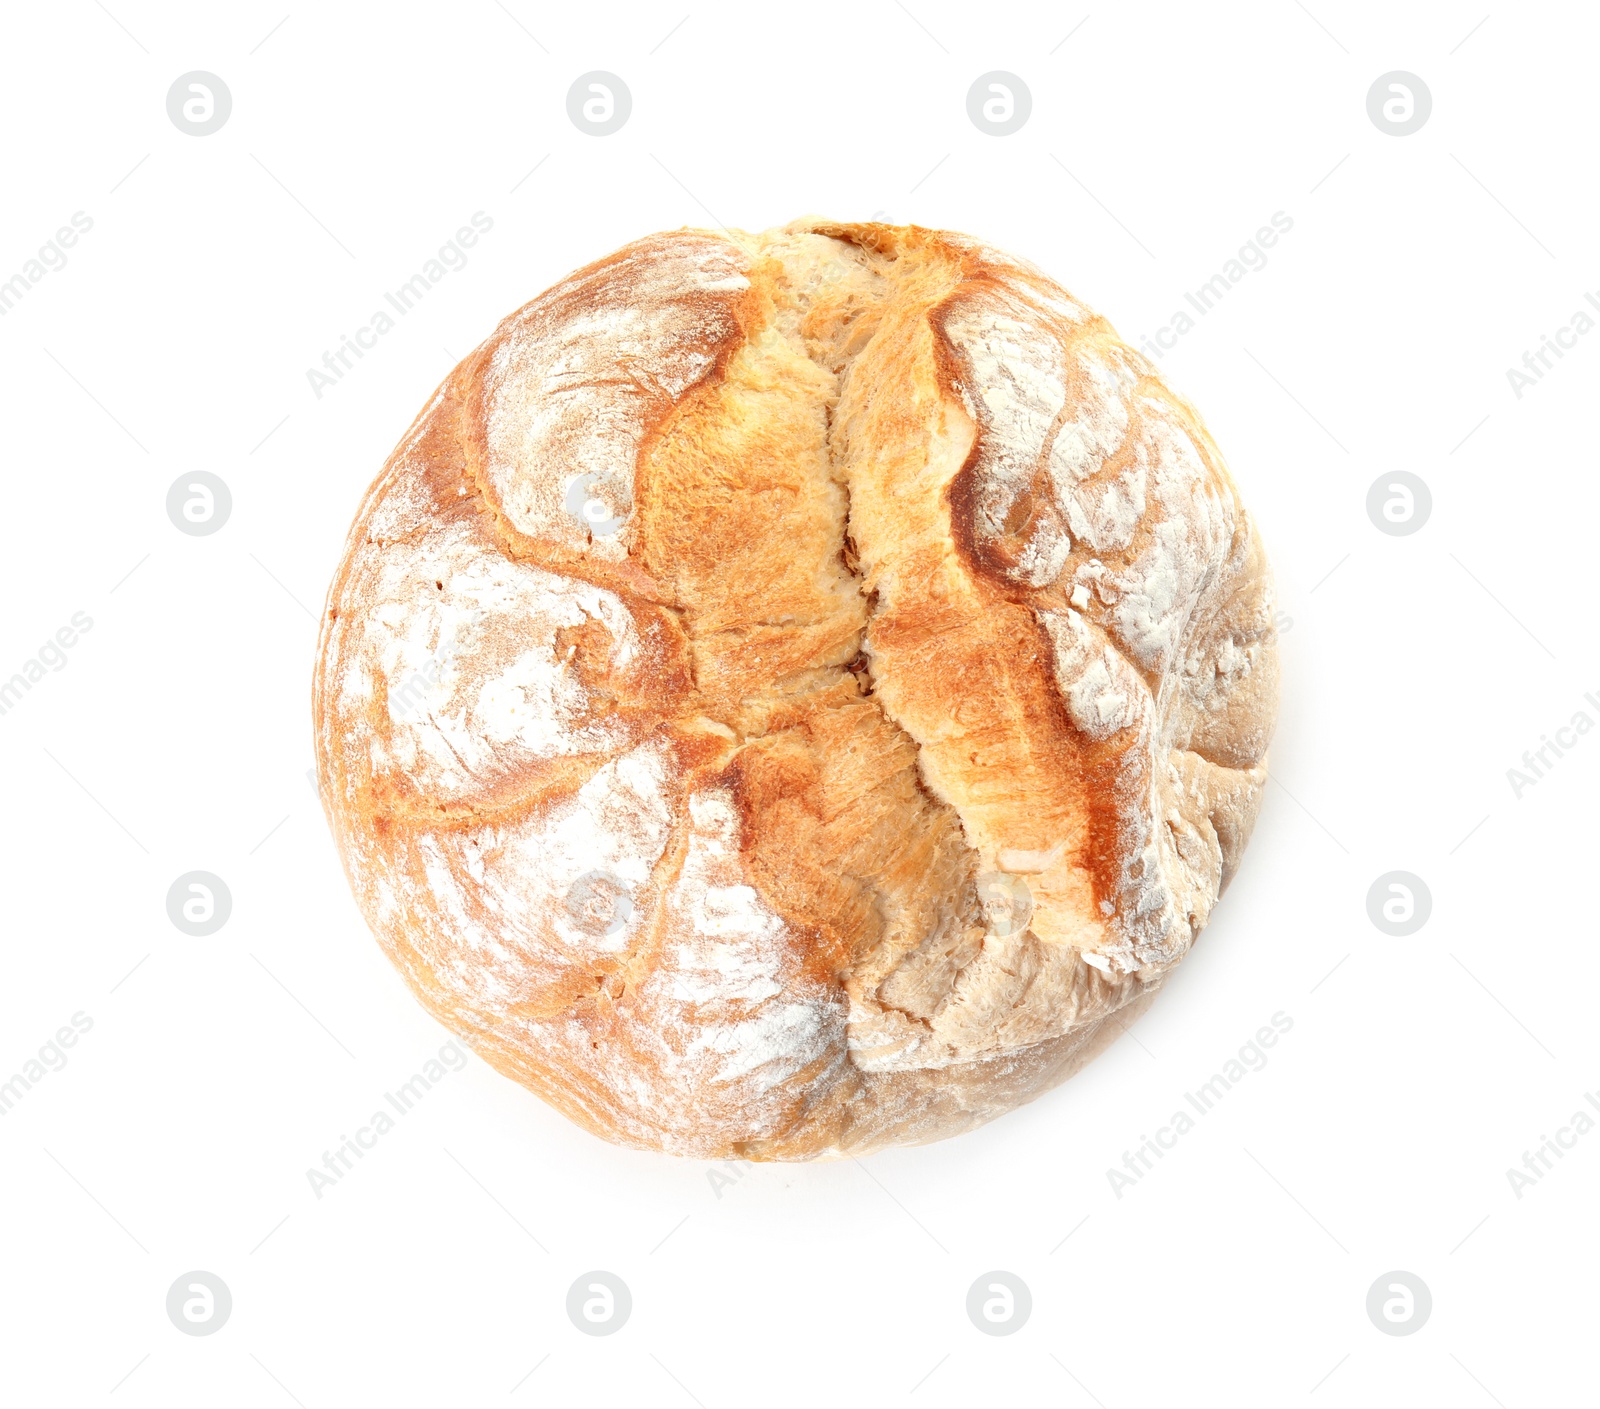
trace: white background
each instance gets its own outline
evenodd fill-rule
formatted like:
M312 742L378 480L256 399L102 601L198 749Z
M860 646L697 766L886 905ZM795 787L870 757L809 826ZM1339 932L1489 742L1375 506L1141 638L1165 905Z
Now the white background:
M0 1122L4 1232L0 1398L19 1405L685 1404L1449 1405L1574 1403L1591 1398L1600 1131L1587 1136L1519 1199L1506 1175L1596 1089L1593 733L1517 799L1505 771L1600 691L1593 629L1597 334L1517 399L1505 373L1597 291L1596 20L1588 6L1352 3L1026 7L933 0L817 6L463 4L300 8L73 1L8 8L2 280L81 209L94 227L0 322L7 467L0 678L82 610L94 626L0 722L6 900L0 1079L81 1010L94 1027ZM1161 363L1205 415L1263 529L1283 597L1284 704L1266 803L1242 872L1194 952L1140 1024L1068 1086L972 1135L853 1163L747 1167L719 1190L703 1165L610 1148L472 1058L320 1201L305 1174L445 1041L385 961L354 908L312 788L309 688L317 612L360 495L433 387L506 314L571 269L649 231L687 224L763 228L809 212L958 228L1036 262L1139 341L1279 210L1294 228ZM321 400L305 374L479 210L493 231ZM1106 1173L1279 1010L1293 1031L1120 1200ZM613 1337L580 1336L563 1310L568 1285L598 1267L630 1285L633 1316ZM167 887L196 868L224 877L235 908L221 933L197 940L168 922ZM231 486L232 518L214 537L184 537L165 517L167 486L200 469ZM192 1268L222 1277L235 1306L217 1335L181 1336L165 1315L167 1287ZM613 137L584 136L566 118L567 87L594 68L626 80L634 114ZM1016 1335L980 1336L964 1312L968 1286L994 1268L1028 1283L1033 1316ZM966 90L991 68L1021 75L1035 104L1021 132L995 139L968 121ZM1367 486L1401 468L1428 482L1433 516L1414 536L1387 537L1365 515ZM1367 887L1396 868L1424 878L1434 911L1417 935L1393 939L1367 919ZM1427 1282L1434 1312L1414 1336L1381 1335L1365 1314L1368 1286L1398 1268ZM1422 76L1435 105L1421 132L1396 139L1367 119L1367 88L1396 68ZM228 124L198 139L168 121L167 88L193 68L220 74L234 97Z

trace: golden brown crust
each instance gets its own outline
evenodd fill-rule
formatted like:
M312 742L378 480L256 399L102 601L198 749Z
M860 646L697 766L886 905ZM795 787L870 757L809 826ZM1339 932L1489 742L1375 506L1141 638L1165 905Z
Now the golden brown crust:
M371 926L423 1003L501 1069L608 1139L695 1155L804 1158L942 1137L1031 1099L1085 1061L1161 985L1234 873L1258 805L1277 694L1270 577L1254 529L1200 420L1108 326L1032 268L947 231L809 221L753 238L687 231L650 237L580 271L511 317L445 382L366 496L329 595L313 700L322 793L353 887Z

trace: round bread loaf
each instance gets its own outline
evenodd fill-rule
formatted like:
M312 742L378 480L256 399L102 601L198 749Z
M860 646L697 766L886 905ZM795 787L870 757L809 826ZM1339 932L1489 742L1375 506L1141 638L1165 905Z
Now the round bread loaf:
M512 315L441 385L365 497L326 602L313 698L321 793L361 911L420 1002L499 1069L608 1140L697 1157L803 1160L950 1136L1036 1097L1078 1068L1136 1013L1190 946L1237 865L1260 803L1278 684L1271 578L1256 531L1201 420L1109 326L1033 267L949 231L808 220L763 235L687 230L648 237L572 275Z

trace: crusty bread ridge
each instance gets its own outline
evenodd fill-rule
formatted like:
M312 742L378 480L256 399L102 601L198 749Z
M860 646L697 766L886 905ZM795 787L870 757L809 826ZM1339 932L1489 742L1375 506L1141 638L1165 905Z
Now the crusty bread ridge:
M1238 864L1261 799L1278 686L1271 577L1255 528L1201 419L1109 326L1034 268L949 231L809 220L760 235L687 230L651 236L577 272L508 318L439 388L365 497L328 596L313 694L320 791L356 897L372 929L423 1005L496 1066L590 1129L628 1145L704 1157L803 1159L943 1138L1030 1100L1081 1066L1143 1005L1190 946Z

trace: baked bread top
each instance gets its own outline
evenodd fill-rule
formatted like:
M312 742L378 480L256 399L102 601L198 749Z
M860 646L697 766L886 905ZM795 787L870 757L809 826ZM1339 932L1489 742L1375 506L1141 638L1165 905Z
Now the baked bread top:
M1271 578L1256 531L1199 416L1096 316L1034 268L949 231L808 220L760 235L684 230L645 238L574 274L508 318L439 388L365 497L327 601L313 700L322 795L361 910L420 1001L498 1067L608 1139L691 1155L802 1158L946 1136L1033 1097L1079 1065L1187 951L1235 869L1259 806L1278 685Z

